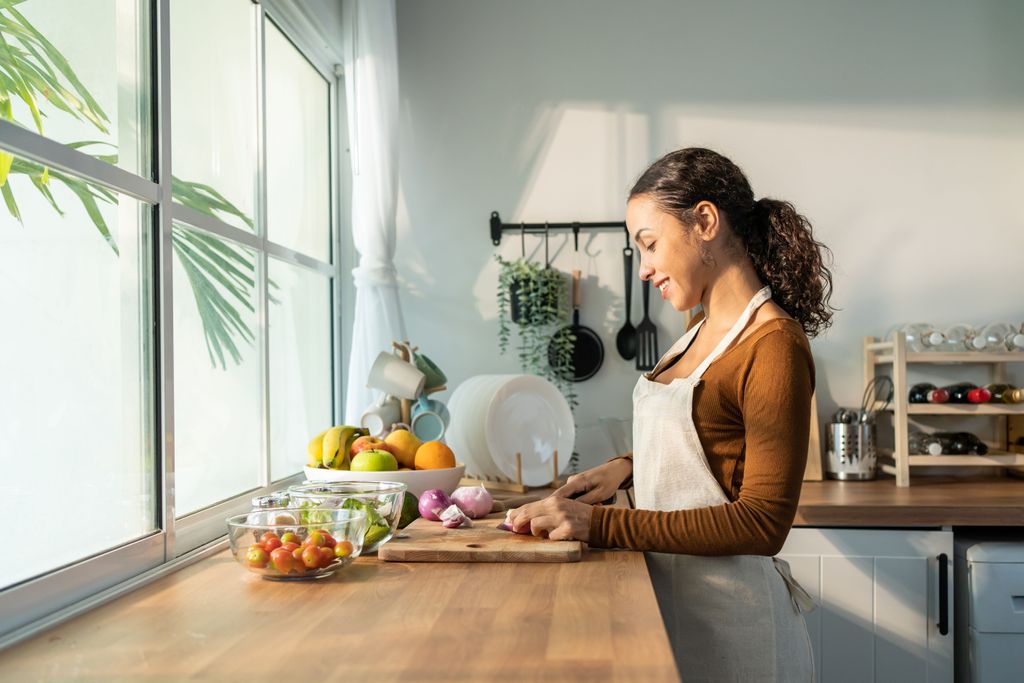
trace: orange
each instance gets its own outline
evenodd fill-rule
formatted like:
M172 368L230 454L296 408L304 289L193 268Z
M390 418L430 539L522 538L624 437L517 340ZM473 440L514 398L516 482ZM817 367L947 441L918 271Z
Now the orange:
M415 454L415 469L442 469L455 467L456 463L453 451L445 444L439 441L429 441L423 443L417 450Z

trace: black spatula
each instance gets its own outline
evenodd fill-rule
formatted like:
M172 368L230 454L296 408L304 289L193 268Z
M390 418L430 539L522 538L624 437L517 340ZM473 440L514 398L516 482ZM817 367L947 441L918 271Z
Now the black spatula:
M654 368L658 360L657 335L657 328L649 316L649 302L650 280L643 280L643 307L644 315L637 329L636 369L642 371L650 371Z

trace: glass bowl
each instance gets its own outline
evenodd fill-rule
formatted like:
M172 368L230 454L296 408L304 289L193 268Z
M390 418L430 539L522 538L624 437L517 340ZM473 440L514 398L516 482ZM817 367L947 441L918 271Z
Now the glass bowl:
M363 552L363 541L368 525L368 514L362 510L307 506L258 510L227 518L228 536L232 554L242 566L266 579L277 580L297 580L322 578L349 564Z
M363 553L373 552L394 535L401 516L407 484L390 481L368 481L362 482L350 481L346 482L310 482L290 487L287 491L291 506L302 508L323 507L365 511L367 518L367 526L363 544Z

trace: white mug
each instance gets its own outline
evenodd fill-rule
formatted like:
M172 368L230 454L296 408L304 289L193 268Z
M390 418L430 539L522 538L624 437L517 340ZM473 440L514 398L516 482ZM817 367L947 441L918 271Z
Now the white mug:
M402 399L414 400L422 393L426 378L423 372L411 364L392 354L381 351L370 370L367 382L368 386Z
M401 417L401 410L399 400L389 395L383 395L363 413L360 419L360 425L368 430L371 436L383 436Z

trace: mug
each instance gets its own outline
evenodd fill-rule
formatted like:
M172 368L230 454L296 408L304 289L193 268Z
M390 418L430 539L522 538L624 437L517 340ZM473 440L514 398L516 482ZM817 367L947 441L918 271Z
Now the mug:
M447 384L447 378L444 372L432 361L426 355L415 353L412 356L416 367L426 376L425 389L431 389L443 386Z
M446 432L447 426L446 421L438 414L431 411L421 410L411 419L411 431L421 442L434 441L438 441L442 440Z
M381 436L387 432L393 424L397 423L401 417L401 410L399 400L390 395L385 394L367 409L360 418L360 425L368 430L371 436Z
M425 395L421 395L411 409L411 415L413 419L418 415L424 412L429 412L437 414L442 420L446 428L450 423L450 415L447 407L442 401L429 399Z
M423 391L426 377L418 368L396 356L386 352L381 352L374 362L370 370L367 382L368 386L399 398L412 400L417 398Z

